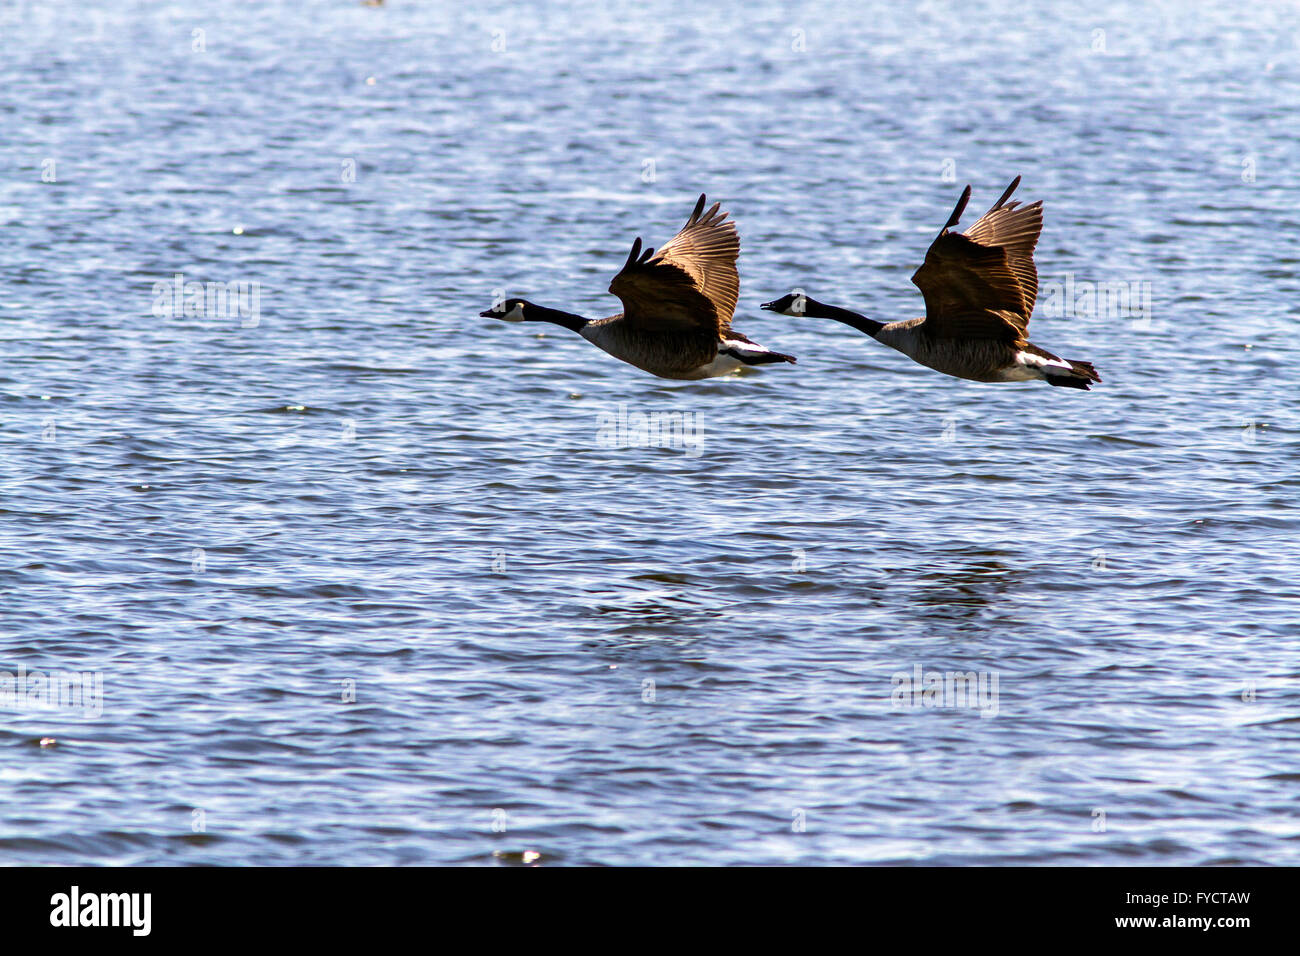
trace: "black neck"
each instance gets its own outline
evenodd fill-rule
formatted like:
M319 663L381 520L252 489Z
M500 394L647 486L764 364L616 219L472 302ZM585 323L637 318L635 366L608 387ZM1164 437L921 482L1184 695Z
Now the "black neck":
M805 315L815 317L833 319L848 325L873 337L883 328L884 324L849 310L824 304L810 298L805 298Z
M530 305L525 310L525 319L531 321L546 321L562 326L577 333L590 321L586 318L570 313L538 306Z

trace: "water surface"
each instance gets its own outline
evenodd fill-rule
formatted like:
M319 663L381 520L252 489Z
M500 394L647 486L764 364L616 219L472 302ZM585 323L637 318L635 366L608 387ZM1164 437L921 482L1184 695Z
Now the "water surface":
M0 670L98 673L103 712L0 707L0 862L11 864L510 864L536 852L542 864L1300 864L1300 528L1296 321L1300 70L1293 13L1280 6L1052 4L1027 18L1016 4L745 4L726 11L649 2L556 4L530 15L507 4L126 2L13 4L0 13L0 576ZM886 321L921 314L910 276L967 181L976 215L1019 173L1022 198L1047 202L1038 271L1071 302L1030 326L1039 345L1096 363L1105 383L1092 391L966 383L929 372L846 327L759 312L757 305L796 287ZM702 383L663 382L604 356L568 332L478 319L499 291L598 317L619 308L605 290L635 235L662 245L703 191L726 204L742 232L740 329L800 363ZM997 678L996 710L895 705L895 676L917 669ZM190 281L258 284L257 314L166 314L154 289L179 273ZM599 425L622 405L629 414L680 413L698 429L698 447L607 447ZM1122 310L1079 295L1089 282L1138 295Z

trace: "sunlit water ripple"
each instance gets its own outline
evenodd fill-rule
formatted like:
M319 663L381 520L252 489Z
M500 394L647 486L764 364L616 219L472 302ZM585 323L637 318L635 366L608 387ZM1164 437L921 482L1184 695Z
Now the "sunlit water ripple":
M482 863L678 864L861 863L1300 864L1300 521L1296 323L1300 67L1291 13L1266 7L1062 3L1026 18L1011 4L751 4L674 13L662 2L560 5L532 17L503 4L128 2L13 4L0 13L0 336L0 568L5 584L0 670L100 672L103 715L0 707L0 863ZM1044 198L1043 282L1134 283L1152 294L1147 317L1088 307L1034 319L1037 343L1096 363L1106 382L1093 391L970 384L930 373L847 328L757 310L794 286L888 320L920 314L911 274L966 181L980 210L1019 172L1023 199ZM478 319L498 289L595 316L617 309L604 290L635 235L661 245L702 190L725 202L742 232L740 328L800 363L697 384L660 381L603 356L571 334ZM260 284L259 319L155 314L153 286L173 277ZM996 716L968 707L896 707L893 675L921 670L997 676ZM697 415L699 448L606 448L599 423L619 408Z

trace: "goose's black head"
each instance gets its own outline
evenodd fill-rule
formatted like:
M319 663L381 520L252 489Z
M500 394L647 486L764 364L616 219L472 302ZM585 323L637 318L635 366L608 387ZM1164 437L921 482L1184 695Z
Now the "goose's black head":
M802 317L807 313L808 297L801 291L794 291L771 302L766 303L761 306L762 309L791 316Z
M498 303L488 310L480 313L480 317L495 318L515 322L524 321L531 317L526 313L530 310L539 308L526 300L518 298L511 298ZM540 314L537 318L541 318Z
M549 322L579 333L588 324L588 320L575 314L540 306L519 298L510 298L494 305L492 309L480 313L481 317L495 318L515 322Z
M778 299L763 305L763 309L795 317L803 317L824 318L836 320L874 337L885 327L882 323L846 309L821 303L797 289Z

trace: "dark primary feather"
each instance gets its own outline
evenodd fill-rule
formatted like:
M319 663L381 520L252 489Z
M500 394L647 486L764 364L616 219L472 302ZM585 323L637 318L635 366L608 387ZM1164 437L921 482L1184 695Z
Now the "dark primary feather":
M926 304L925 330L932 336L943 338L989 338L1013 343L1024 341L1036 299L1038 283L1033 254L1042 225L1042 201L1025 206L1007 201L1021 181L1018 176L993 206L963 235L949 231L959 220L971 193L968 185L945 228L933 242L920 269L913 275L913 282L922 290Z
M717 202L705 213L705 195L701 195L690 218L676 236L656 252L652 248L642 252L641 238L637 239L622 270L612 281L608 290L622 300L626 324L649 331L708 331L719 338L728 328L738 299L739 279L736 263L739 253L739 239L734 226Z

